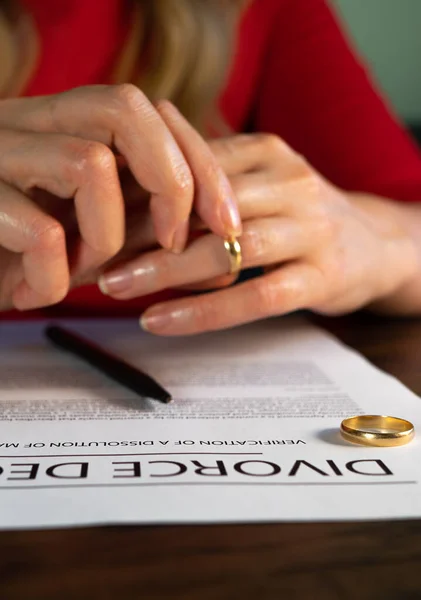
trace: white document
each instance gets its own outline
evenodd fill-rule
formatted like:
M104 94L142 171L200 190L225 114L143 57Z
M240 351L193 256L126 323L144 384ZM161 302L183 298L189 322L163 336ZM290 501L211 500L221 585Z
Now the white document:
M166 405L137 396L71 355L50 346L42 337L44 322L0 324L0 528L21 528L126 523L188 523L308 521L421 517L421 489L419 479L421 448L417 436L409 445L395 448L370 448L347 443L338 435L341 419L356 414L385 414L409 419L418 430L421 425L421 400L393 378L383 373L329 335L297 318L280 318L229 331L180 339L157 338L142 332L134 320L62 321L66 326L85 335L149 373L173 394L174 402Z

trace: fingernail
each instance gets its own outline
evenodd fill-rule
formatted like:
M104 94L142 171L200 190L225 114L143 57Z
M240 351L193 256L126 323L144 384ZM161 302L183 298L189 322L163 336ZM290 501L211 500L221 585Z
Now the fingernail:
M98 280L98 286L102 293L106 295L114 295L123 293L129 291L133 285L133 272L126 270L122 270L101 275Z
M170 311L162 305L155 305L152 309L148 309L140 318L140 326L146 331L153 333L159 334L174 335L184 333L192 318L192 310L189 308L183 308Z
M242 233L242 225L240 215L238 209L237 204L234 199L230 194L226 194L220 208L220 217L227 234L229 235L238 236Z
M176 229L173 238L171 248L172 252L179 254L183 251L186 245L189 231L189 222L190 221L186 220L180 224Z

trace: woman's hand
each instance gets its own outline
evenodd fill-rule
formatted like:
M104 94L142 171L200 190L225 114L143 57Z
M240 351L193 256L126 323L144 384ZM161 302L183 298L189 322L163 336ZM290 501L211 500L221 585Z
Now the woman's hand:
M221 236L241 231L238 209L228 181L207 145L171 104L166 101L154 107L135 86L124 85L80 88L55 96L0 101L0 311L13 307L24 310L56 303L66 295L72 278L83 279L83 273L103 265L120 251L126 240L126 208L119 178L118 164L127 165L136 182L149 196L154 236L165 249L182 252L187 239L192 208L215 234ZM70 237L76 233L76 241Z
M412 277L419 267L414 244L396 206L391 201L343 193L327 182L276 136L252 135L211 142L212 150L228 176L239 202L243 226L241 241L244 268L262 266L266 269L263 275L230 288L167 302L149 308L142 317L142 325L152 333L170 335L189 334L224 328L261 318L307 308L324 314L335 314L348 312L391 294ZM218 277L228 272L229 262L221 240L213 234L207 234L192 242L182 255L177 256L161 250L148 253L119 269L108 273L104 280L109 294L116 298L125 299L155 292L164 288L188 285Z

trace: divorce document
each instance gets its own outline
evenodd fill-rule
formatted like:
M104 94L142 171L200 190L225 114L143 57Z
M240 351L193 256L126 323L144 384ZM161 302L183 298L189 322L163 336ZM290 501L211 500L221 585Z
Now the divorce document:
M136 395L74 356L50 346L43 336L44 322L2 323L0 332L0 529L33 528L103 524L137 524L309 521L421 517L421 449L418 435L406 447L378 448L354 445L340 438L339 427L343 418L363 414L388 415L407 419L421 432L421 400L395 379L383 373L330 335L295 316L270 320L227 331L185 338L158 338L141 331L135 320L55 321L88 338L151 375L173 395L173 403L164 404Z

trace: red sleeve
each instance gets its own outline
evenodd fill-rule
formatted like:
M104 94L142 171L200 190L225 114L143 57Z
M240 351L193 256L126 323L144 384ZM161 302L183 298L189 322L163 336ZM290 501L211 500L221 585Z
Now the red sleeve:
M421 153L374 87L366 70L351 49L333 14L324 0L274 0L279 5L257 101L254 124L256 130L273 132L281 136L327 178L343 189L373 193L401 200L421 200Z

